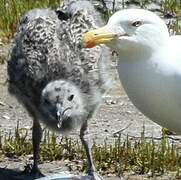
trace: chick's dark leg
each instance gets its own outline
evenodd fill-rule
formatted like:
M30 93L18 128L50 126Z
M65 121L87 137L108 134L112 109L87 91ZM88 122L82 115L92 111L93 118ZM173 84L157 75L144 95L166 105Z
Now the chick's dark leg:
M40 171L38 167L39 153L40 147L40 143L42 136L42 131L39 121L36 119L34 119L33 124L32 134L33 146L33 161L34 159L32 170L31 172L33 176L37 178L40 177L44 176Z
M93 160L91 150L92 146L90 142L90 140L85 138L85 134L87 130L87 126L88 126L87 122L88 121L84 122L80 130L80 138L83 145L85 149L88 163L88 172L87 170L88 175L92 176L92 180L93 179L99 180L104 179L96 173L96 171L95 167L93 163Z

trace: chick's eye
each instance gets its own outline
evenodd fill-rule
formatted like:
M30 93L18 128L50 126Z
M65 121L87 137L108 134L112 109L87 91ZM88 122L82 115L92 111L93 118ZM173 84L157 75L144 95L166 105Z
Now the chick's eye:
M131 24L133 25L131 26L138 27L143 23L140 21L135 21Z
M68 98L69 101L72 101L74 97L74 95L70 95Z
M44 99L44 103L48 105L51 103L47 100L49 99Z

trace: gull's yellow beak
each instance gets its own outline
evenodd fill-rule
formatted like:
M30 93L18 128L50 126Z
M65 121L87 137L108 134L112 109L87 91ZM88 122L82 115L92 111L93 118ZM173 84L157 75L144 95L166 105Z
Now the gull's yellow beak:
M106 44L110 42L117 37L117 34L115 33L113 33L106 29L106 27L101 27L103 28L99 28L94 30L89 31L83 35L83 41L84 47L89 48L91 48L97 45L102 44Z

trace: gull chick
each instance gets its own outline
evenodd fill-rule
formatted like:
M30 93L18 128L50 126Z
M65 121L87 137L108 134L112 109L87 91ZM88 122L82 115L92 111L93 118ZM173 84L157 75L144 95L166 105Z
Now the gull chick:
M88 174L94 179L102 179L96 174L91 153L91 147L88 141L84 136L87 129L88 120L92 117L95 111L98 107L101 101L102 95L111 87L111 81L107 73L108 69L106 64L110 58L110 53L107 47L97 47L91 50L82 48L82 34L92 28L96 28L96 25L101 25L102 20L91 4L86 1L70 1L64 4L62 8L56 11L48 9L39 9L31 10L22 17L15 39L14 46L12 50L11 57L8 63L9 85L9 89L10 93L16 96L19 101L23 104L33 119L33 130L32 134L33 146L33 156L34 162L32 167L31 174L36 178L42 175L38 167L39 149L42 133L40 121L50 128L61 133L68 133L72 130L76 129L80 129L80 138L85 149L88 163Z
M145 115L155 122L169 129L170 130L179 134L181 133L181 58L181 35L170 36L166 25L162 19L152 12L141 9L127 9L116 12L109 20L107 24L102 28L87 32L84 36L84 45L90 48L100 44L105 44L118 53L118 71L120 79L125 90L130 99L137 108Z

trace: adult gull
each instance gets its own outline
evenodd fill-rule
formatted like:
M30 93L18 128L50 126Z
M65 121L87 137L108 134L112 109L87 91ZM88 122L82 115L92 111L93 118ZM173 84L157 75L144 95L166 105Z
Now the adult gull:
M105 44L118 53L118 71L120 79L125 90L130 99L137 108L145 115L155 122L177 133L181 133L181 36L178 35L170 36L165 22L157 15L147 10L139 9L126 9L117 12L111 16L108 22L104 27L90 31L85 34L83 39L85 47L91 48L99 44Z

